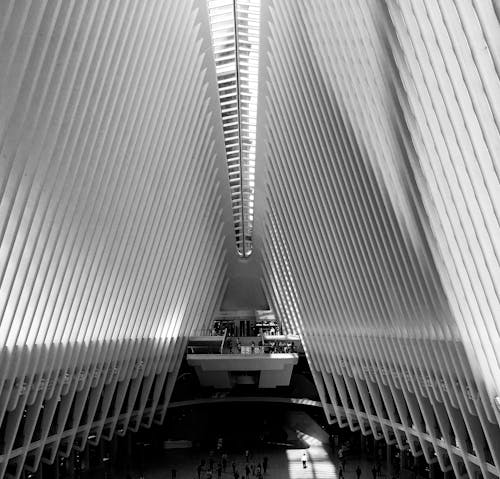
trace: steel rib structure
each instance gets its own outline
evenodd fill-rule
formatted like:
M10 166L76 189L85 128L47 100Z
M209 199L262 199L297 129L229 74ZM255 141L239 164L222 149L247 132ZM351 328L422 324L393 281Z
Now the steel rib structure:
M285 331L300 334L328 421L411 451L459 477L500 477L500 226L500 79L500 6L493 0L261 0L259 48L245 44L249 64L256 65L255 51L259 51L255 181L245 202L255 207L245 238L239 209L244 199L238 168L254 169L231 159L227 147L235 125L224 117L225 101L234 101L234 68L229 85L221 85L220 62L236 60L236 41L217 53L210 8L227 8L227 0L103 0L99 1L3 0L0 9L0 477L18 477L87 444L163 422L189 335L209 326L233 277L248 266L234 251L247 241L268 299ZM254 128L247 102L241 114L254 151ZM255 103L257 79L250 74L243 87ZM249 43L256 27L253 9L251 30L241 26Z
M495 405L499 376L499 205L498 55L499 37L498 13L490 2L394 2L366 1L330 2L275 1L263 7L261 75L258 157L266 166L260 178L261 198L257 197L256 217L263 218L254 243L262 253L265 285L273 305L290 329L301 333L324 404L333 404L335 415L325 411L332 421L395 444L460 475L489 477L498 474L499 409Z
M1 156L1 316L0 421L1 425L0 476L20 476L23 466L34 471L42 460L53 461L58 453L69 454L72 447L83 449L90 435L94 442L163 419L188 335L210 321L226 283L227 253L232 229L227 174L218 161L224 151L207 9L199 2L156 1L152 2L16 2L1 2L0 27Z

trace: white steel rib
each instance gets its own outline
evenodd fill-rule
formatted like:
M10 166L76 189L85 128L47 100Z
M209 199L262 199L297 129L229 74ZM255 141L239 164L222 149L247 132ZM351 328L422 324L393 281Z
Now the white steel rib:
M262 256L263 280L272 306L289 331L300 332L329 420L386 440L460 475L486 477L499 476L500 454L500 334L500 259L499 112L500 98L499 65L500 32L498 4L488 1L440 0L436 1L320 0L314 2L267 0L262 3L260 77L256 190L266 195L256 197L254 248Z
M210 327L231 280L243 285L250 266L260 266L261 282L284 333L300 333L327 420L396 445L459 477L500 477L500 181L500 8L497 0L81 0L0 0L0 477L15 478L86 445L163 422L189 335Z

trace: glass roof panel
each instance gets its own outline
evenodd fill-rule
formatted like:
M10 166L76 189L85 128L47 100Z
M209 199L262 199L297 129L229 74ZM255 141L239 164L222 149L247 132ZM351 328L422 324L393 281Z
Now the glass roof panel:
M234 224L237 252L242 257L248 257L252 252L254 191L257 100L257 83L259 48L259 28L260 0L208 0L217 77L220 97L228 167L230 174L230 183ZM232 121L228 122L227 112L231 112ZM228 90L228 83L235 88Z

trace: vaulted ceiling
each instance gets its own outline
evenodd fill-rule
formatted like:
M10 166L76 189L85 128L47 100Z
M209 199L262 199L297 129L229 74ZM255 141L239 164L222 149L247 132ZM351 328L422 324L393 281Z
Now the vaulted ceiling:
M207 326L219 307L260 307L268 301L286 330L300 333L329 420L383 438L456 472L500 476L500 303L499 159L500 155L500 9L497 1L269 0L228 2L224 0L105 0L99 1L7 0L0 2L0 433L7 438L0 447L0 474L20 475L24 464L35 470L41 459L53 460L58 451L84 446L90 435L98 439L163 420L187 336ZM230 5L233 23L221 14ZM223 24L213 27L217 11Z

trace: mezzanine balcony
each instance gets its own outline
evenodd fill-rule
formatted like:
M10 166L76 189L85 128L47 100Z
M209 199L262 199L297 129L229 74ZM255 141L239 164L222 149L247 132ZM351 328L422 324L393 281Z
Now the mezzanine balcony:
M278 386L289 386L293 366L297 364L301 347L299 336L279 336L263 335L259 337L248 337L238 338L222 336L201 336L191 337L188 344L187 363L194 368L202 386L210 386L220 389L229 389L237 385L254 385L260 388L274 388Z

